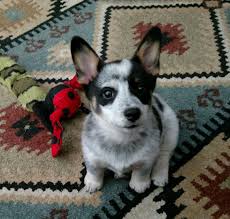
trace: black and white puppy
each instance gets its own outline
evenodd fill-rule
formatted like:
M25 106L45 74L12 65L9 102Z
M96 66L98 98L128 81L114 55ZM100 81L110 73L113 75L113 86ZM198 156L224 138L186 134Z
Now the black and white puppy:
M109 169L115 172L117 176L122 176L124 172L132 172L131 178L129 186L137 192L143 192L150 186L151 178L156 186L164 186L168 181L169 159L177 143L178 135L178 121L174 112L161 97L153 92L156 84L156 78L159 73L159 62L160 52L161 32L159 28L153 27L146 35L142 41L131 59L125 59L108 63L104 63L86 41L77 36L72 39L71 46L71 51L74 64L79 76L79 80L84 86L86 95L90 102L91 108L91 112L86 118L82 134L82 138L83 154L87 170L85 179L86 191L93 192L101 188L103 184L104 170Z

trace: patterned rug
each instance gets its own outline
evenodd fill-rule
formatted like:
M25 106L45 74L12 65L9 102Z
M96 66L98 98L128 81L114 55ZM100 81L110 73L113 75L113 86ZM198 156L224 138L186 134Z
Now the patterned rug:
M106 174L105 184L102 190L91 195L84 192L83 180L86 172L81 152L80 139L81 129L85 114L79 112L74 119L65 122L63 153L60 157L53 159L50 152L50 135L33 113L26 112L17 102L16 98L5 88L0 85L0 219L63 219L114 218L137 219L186 218L191 219L230 218L230 22L230 1L174 0L137 1L131 0L104 1L82 0L0 0L0 53L8 54L24 67L47 89L72 76L74 72L69 49L70 39L75 35L79 35L87 40L93 46L103 59L107 61L133 55L136 46L151 26L158 25L163 33L163 45L161 51L161 72L156 89L167 101L177 113L180 123L180 136L178 145L171 160L169 184L161 189L153 185L144 194L138 194L129 188L127 179L114 179L111 173Z

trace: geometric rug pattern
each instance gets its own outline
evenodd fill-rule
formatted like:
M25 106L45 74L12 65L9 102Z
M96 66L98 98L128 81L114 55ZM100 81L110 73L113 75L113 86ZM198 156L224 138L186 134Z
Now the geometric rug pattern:
M156 92L160 94L176 112L180 122L180 132L179 141L170 162L170 171L169 184L162 188L153 185L142 194L135 193L128 185L129 179L114 179L113 173L108 171L105 176L105 184L101 190L92 194L86 193L83 180L86 172L81 150L80 137L85 114L80 112L72 119L64 122L65 131L63 137L63 153L55 159L51 157L50 149L51 143L50 139L51 135L34 114L23 109L18 103L16 98L4 87L0 86L0 218L8 219L29 218L43 219L54 218L72 219L99 218L129 219L136 218L151 218L155 219L166 218L208 218L230 218L230 25L230 1L174 0L139 1L53 0L44 1L32 0L0 0L0 54L9 55L21 65L47 90L74 75L74 70L69 49L71 38L75 35L81 36L92 45L103 60L109 61L131 56L146 32L153 26L158 26L163 34L161 53L161 70L157 83ZM83 102L87 105L87 100L81 92Z

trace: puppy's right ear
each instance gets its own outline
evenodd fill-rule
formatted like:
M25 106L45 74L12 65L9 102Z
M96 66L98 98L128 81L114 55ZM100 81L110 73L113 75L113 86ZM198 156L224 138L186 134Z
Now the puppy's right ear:
M79 77L78 78L80 83L84 85L85 84L86 85L95 78L98 73L98 71L102 64L102 62L96 53L85 40L80 37L76 36L72 38L71 45L71 52L74 65Z

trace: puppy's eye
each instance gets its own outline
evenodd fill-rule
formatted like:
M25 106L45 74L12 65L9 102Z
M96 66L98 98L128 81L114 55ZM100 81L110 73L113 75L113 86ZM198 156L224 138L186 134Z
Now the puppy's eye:
M104 88L102 92L102 95L104 99L112 99L113 98L115 93L113 89L111 88Z

